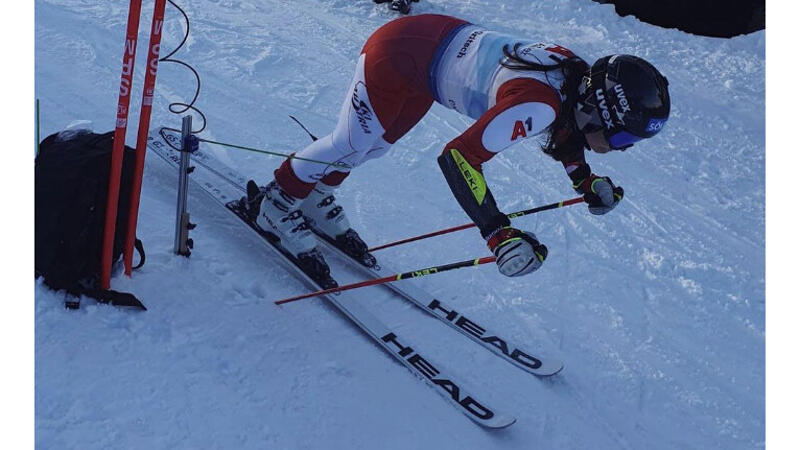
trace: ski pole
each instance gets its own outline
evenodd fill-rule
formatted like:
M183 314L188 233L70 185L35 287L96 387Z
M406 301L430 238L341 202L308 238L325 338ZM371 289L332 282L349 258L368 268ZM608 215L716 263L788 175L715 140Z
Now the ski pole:
M462 225L433 232L377 246L369 249L370 252L423 239L474 227L477 226L473 223ZM511 219L552 209L555 209L583 202L583 197L577 197L575 198L537 207L512 213L507 215L509 219Z
M415 278L460 268L474 266L494 262L496 258L493 256L479 258L412 271L397 274L377 279L368 280L328 289L300 295L276 301L274 303L278 305L316 296L335 293L358 288L386 283L411 278Z

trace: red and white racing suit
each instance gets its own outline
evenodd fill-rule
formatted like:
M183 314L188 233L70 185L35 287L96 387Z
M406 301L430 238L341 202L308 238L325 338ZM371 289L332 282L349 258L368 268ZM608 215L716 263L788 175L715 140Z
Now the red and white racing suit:
M389 22L374 32L364 45L334 131L298 152L296 156L356 167L368 160L382 156L425 115L434 101L476 119L475 123L445 146L439 162L457 198L485 236L502 221L491 196L476 191L469 178L476 173L481 176L481 165L512 144L546 131L559 114L564 99L560 91L564 78L563 70L537 71L508 69L499 63L504 58L503 47L517 48L517 55L525 60L544 65L553 65L565 58L575 57L572 52L558 45L539 43L494 32L453 17L429 14L406 17ZM319 181L332 186L339 185L350 172L341 167L290 158L275 171L276 180L285 191L298 198L305 198ZM466 178L475 200L466 200L454 184L442 157L451 158L449 164ZM476 218L464 203L491 201L491 211L479 213L493 217ZM562 161L568 173L584 161L582 154L574 161Z

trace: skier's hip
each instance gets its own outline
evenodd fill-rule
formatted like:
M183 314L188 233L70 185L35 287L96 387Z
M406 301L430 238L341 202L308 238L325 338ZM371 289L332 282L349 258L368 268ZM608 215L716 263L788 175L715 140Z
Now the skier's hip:
M418 94L432 95L430 84L430 74L437 55L445 48L457 28L469 23L460 19L443 15L426 14L396 19L382 26L372 34L361 50L366 56L365 75L369 92L379 91L383 94Z

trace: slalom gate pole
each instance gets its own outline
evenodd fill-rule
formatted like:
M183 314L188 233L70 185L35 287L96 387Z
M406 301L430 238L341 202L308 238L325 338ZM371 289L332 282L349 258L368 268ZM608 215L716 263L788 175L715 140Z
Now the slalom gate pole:
M163 25L166 0L155 0L149 45L141 108L139 119L136 149L136 160L131 190L125 244L123 249L125 274L131 276L134 244L135 242L143 174L147 141L155 87Z
M274 303L278 305L316 296L335 293L358 288L386 283L411 278L415 278L447 271L465 267L470 267L488 263L494 262L496 258L492 256L474 259L443 265L412 271L397 274L377 279L363 281L334 288L323 290L275 301Z
M100 288L106 290L110 288L110 283L113 247L118 205L123 154L127 124L136 50L138 39L138 32L141 7L141 0L131 0L130 3L123 57L120 87L110 169L101 260Z
M428 238L453 232L477 226L473 223L462 225L433 232L392 242L378 246L369 249L370 252L419 240ZM512 213L507 215L509 219L513 219L519 217L544 211L564 207L585 201L581 197L571 199L554 203Z

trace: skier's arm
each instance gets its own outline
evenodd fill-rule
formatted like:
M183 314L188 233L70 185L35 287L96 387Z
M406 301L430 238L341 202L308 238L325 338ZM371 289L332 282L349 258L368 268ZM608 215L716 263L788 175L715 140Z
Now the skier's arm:
M480 163L477 168L473 166L460 150L449 144L449 150L445 150L437 160L454 196L462 208L477 226L484 238L499 228L510 225L510 221L506 215L500 212L480 170Z
M584 161L564 161L563 164L566 172L572 182L573 188L589 177L592 173L590 166Z
M572 160L565 158L562 162L566 171L572 182L572 186L575 191L583 196L591 213L597 215L605 214L613 209L624 196L624 189L614 184L609 177L601 177L594 174L585 160L582 148L579 155L572 155Z
M482 164L507 147L520 140L531 137L545 130L555 118L560 104L560 99L551 87L535 80L526 79L508 81L500 88L496 105L491 108L474 124L462 134L447 144L438 160L441 169L457 201L480 230L485 238L498 229L510 224L506 215L500 212L482 173Z

